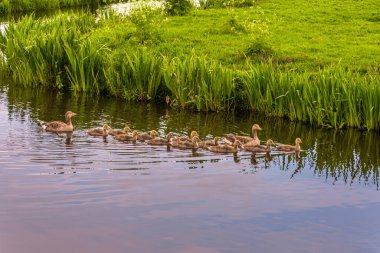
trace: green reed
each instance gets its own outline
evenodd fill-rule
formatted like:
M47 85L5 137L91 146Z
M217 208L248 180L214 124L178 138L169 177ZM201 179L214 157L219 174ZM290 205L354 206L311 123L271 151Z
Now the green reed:
M288 117L292 120L306 121L320 125L337 128L346 126L372 129L376 129L380 127L379 107L380 87L379 79L375 76L365 76L341 69L326 70L322 70L317 73L307 73L309 72L298 73L291 71L282 71L273 67L269 64L262 64L260 65L250 66L247 71L241 72L239 76L243 86L243 95L247 100L250 109L258 111L270 116Z
M108 89L114 95L122 95L127 101L141 101L154 99L156 97L157 91L161 84L161 78L162 74L160 57L148 53L147 50L142 49L132 53L125 50L120 50L115 53L110 55L107 69L105 71L105 76Z
M61 14L51 18L36 20L30 15L17 22L10 22L5 34L0 34L0 51L5 55L0 68L5 68L13 82L27 86L52 86L59 89L70 89L75 92L107 93L124 98L129 101L162 101L166 95L170 95L173 106L201 111L215 111L239 109L246 109L259 112L268 116L285 117L295 121L303 121L318 125L336 128L353 127L372 129L380 129L380 85L378 75L365 75L338 67L315 72L284 70L274 66L271 62L255 64L249 63L240 68L225 66L216 61L192 54L181 58L161 55L141 46L127 47L121 42L115 43L120 37L112 37L107 40L95 32L108 20L101 20L96 24L94 17L82 14L74 15Z
M163 72L165 86L169 89L173 97L173 102L183 108L189 107L194 108L200 111L213 111L228 110L232 108L233 104L233 100L235 93L235 81L233 71L220 65L219 63L201 57L189 56L183 59L177 58L169 59L165 58L164 68Z
M26 17L17 23L13 21L10 23L6 33L0 36L0 47L6 58L7 67L13 81L27 86L46 85L62 88L68 87L76 91L85 91L90 88L99 91L98 78L103 66L101 53L104 49L104 46L83 35L87 32L95 25L94 18L85 15L73 16L62 14L53 18L41 20L34 20L33 16Z

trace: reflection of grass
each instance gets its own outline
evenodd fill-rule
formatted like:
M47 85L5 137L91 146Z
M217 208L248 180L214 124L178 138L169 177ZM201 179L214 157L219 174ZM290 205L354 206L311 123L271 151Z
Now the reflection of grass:
M379 187L380 149L379 133L373 132L363 132L352 129L342 130L334 130L311 128L307 128L300 124L290 124L285 121L283 128L289 129L289 132L283 133L277 132L278 138L287 143L292 143L297 136L301 137L303 142L302 147L306 152L301 154L302 158L301 161L297 161L293 155L285 156L281 159L282 162L281 167L286 170L296 166L292 174L295 178L304 170L309 168L314 169L314 174L334 183L341 181L348 185L355 183L373 184ZM281 129L282 125L280 121L277 126L271 129Z
M272 161L265 165L271 167L277 163L284 170L294 169L295 178L305 170L314 170L314 174L329 181L337 182L344 181L347 185L358 182L378 186L380 162L380 137L376 131L360 131L352 129L344 130L322 129L280 119L270 118L264 119L254 114L240 113L196 113L180 110L171 110L165 114L165 108L143 104L128 104L123 101L111 98L85 95L73 96L69 93L53 93L47 89L22 89L9 87L7 94L9 115L29 115L34 123L39 119L54 120L69 109L79 114L73 119L76 129L80 129L94 127L94 124L108 123L113 127L123 127L126 122L133 128L144 130L157 129L163 135L169 132L189 135L192 130L197 130L202 138L210 138L214 136L221 136L226 133L249 134L252 123L259 123L263 129L258 135L262 141L271 138L276 142L293 144L296 137L300 137L303 142L301 148L306 151L301 154L302 160L298 161L292 155L274 155Z

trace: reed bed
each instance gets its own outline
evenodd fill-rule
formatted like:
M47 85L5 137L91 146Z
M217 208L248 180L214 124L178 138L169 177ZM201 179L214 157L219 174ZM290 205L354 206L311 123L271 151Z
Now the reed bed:
M318 125L336 128L353 127L368 129L380 129L380 85L378 76L358 73L338 67L315 72L282 70L270 62L257 64L248 63L242 68L224 66L216 61L194 55L178 58L154 53L145 47L139 46L132 48L122 46L123 43L113 43L92 34L107 20L96 22L94 18L86 15L73 15L61 14L53 18L37 20L30 16L24 18L17 23L11 22L5 34L0 34L0 51L5 55L0 66L6 70L14 83L26 86L52 86L58 89L70 89L75 93L81 92L102 94L106 93L122 97L129 101L163 101L166 94L172 98L172 106L203 111L215 111L239 109L256 111L268 116L285 117L295 121L303 121Z
M319 125L337 128L341 128L345 126L372 129L378 129L380 126L380 86L379 79L375 76L363 75L338 68L333 70L322 70L317 73L307 73L309 72L298 73L291 71L282 71L267 64L250 66L251 70L240 72L239 77L243 86L243 95L247 100L250 109L263 113L270 116L287 117L293 120L305 121Z

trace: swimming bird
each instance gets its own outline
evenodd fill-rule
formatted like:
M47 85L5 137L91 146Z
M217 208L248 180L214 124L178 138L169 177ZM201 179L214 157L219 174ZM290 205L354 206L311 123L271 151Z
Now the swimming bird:
M266 145L258 145L254 146L250 145L242 145L242 149L248 151L262 153L269 153L271 150L271 146L275 144L274 143L273 140L269 139L268 141L267 139Z
M278 145L276 149L276 150L281 151L288 152L292 152L294 151L299 152L301 149L300 145L302 142L300 138L296 138L295 142L295 146L291 145Z
M170 140L173 136L173 134L172 133L168 133L166 137L167 138L163 138L157 137L153 139L148 140L147 143L147 144L152 145L169 145L170 141Z
M176 147L180 149L197 149L199 147L198 142L200 142L200 140L198 136L195 136L190 140L181 141L177 142L175 146L172 145L172 143L170 144L174 147Z
M219 144L216 146L212 146L208 147L208 150L212 152L223 153L234 153L238 152L238 147L241 146L241 142L239 140L235 140L232 146L227 144Z
M257 131L261 131L262 130L260 126L258 124L254 124L252 127L252 134L253 138L249 141L245 143L245 146L256 146L260 145L260 141L257 135Z
M42 128L47 131L54 132L72 132L74 128L72 124L71 119L73 116L77 115L76 113L69 111L68 110L65 114L65 118L66 122L57 121L47 122L41 121L39 122Z
M238 140L243 144L250 143L249 145L255 146L256 145L260 145L260 141L257 135L257 131L261 131L262 129L258 124L254 124L251 129L252 129L252 136L254 137L246 136L236 136L232 134L228 134L225 136L226 140L230 141L230 143L232 143L236 140Z
M159 135L157 131L155 130L151 130L150 132L146 132L138 133L137 139L141 141L144 141L152 139L156 137L159 137Z
M202 148L206 149L211 146L215 146L218 145L218 141L222 138L220 137L214 137L214 139L210 140L208 140L202 141L198 143L199 147Z
M127 134L129 133L117 135L113 136L114 139L121 141L137 141L138 136L138 132L135 130L131 133L133 134Z
M177 138L181 141L190 141L193 137L197 136L199 139L199 135L198 132L193 130L190 134L190 137L186 136L182 136Z
M131 130L129 127L129 126L126 125L123 129L113 129L111 127L108 131L108 134L112 136L123 134L127 134L132 131Z
M104 124L103 127L89 129L86 131L88 135L93 136L101 136L105 137L108 136L108 131L109 127L108 124Z

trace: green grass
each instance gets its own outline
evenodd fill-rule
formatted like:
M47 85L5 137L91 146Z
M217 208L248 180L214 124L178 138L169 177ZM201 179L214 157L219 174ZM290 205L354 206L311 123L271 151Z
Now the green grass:
M310 70L315 70L333 65L338 65L352 69L379 74L380 56L380 2L375 0L363 1L348 0L344 1L313 1L299 0L287 1L271 0L271 1L258 1L258 8L215 9L196 11L185 17L173 17L164 22L160 31L162 42L155 49L162 52L169 52L176 56L180 53L187 54L191 52L218 60L228 65L244 62L244 53L252 41L251 37L245 32L233 27L229 24L231 20L235 20L236 26L259 21L269 25L269 34L267 39L273 50L272 55L278 63L289 68L296 68Z
M44 11L70 7L87 6L92 4L96 5L103 4L108 4L110 3L121 2L117 0L0 0L0 16L9 14L22 13L34 11Z
M140 21L138 16L133 20L111 14L109 18L96 22L94 17L83 14L76 15L60 14L54 17L36 20L29 16L17 22L11 22L6 35L0 35L0 49L6 56L0 67L6 70L14 83L26 86L52 86L58 89L70 89L76 93L80 92L107 93L124 98L129 101L162 101L167 94L171 96L173 106L201 111L242 110L253 110L268 116L285 117L297 121L305 121L313 124L337 128L354 127L369 129L380 129L380 118L379 49L379 26L373 25L375 18L368 22L370 15L364 16L363 12L373 10L375 2L348 18L341 24L341 17L336 13L338 23L331 22L331 12L317 12L323 9L339 8L321 1L313 10L298 11L305 7L306 1L298 0L299 5L294 4L293 24L290 10L277 1L259 3L261 8L198 10L185 17L162 17L146 15ZM356 45L353 33L364 24L369 35L361 36L360 45ZM339 13L348 15L350 8ZM323 38L320 43L314 38ZM356 1L353 6L358 7Z

